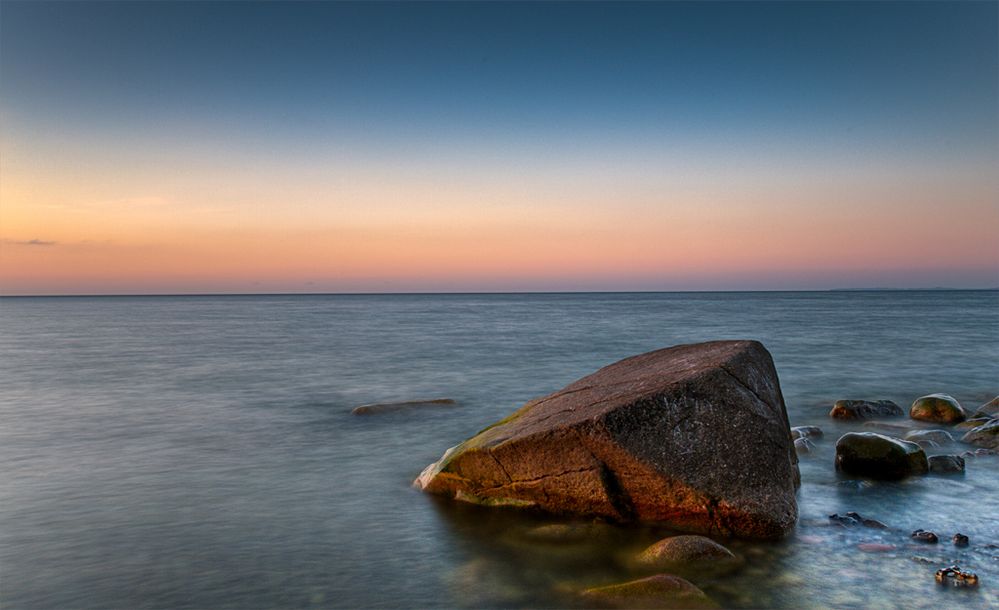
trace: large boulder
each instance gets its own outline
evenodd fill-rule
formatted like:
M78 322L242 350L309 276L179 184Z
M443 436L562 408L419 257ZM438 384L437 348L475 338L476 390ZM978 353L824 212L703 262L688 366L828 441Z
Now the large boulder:
M995 450L999 450L999 419L993 419L987 423L977 427L966 433L961 439L963 442L986 448Z
M912 419L940 423L955 424L967 420L967 414L958 401L949 395L941 394L932 394L916 399L911 405L909 414Z
M672 347L628 358L606 367L550 395L529 402L518 411L447 452L421 474L414 484L428 492L488 505L533 506L552 513L601 517L622 521L660 522L682 531L755 538L778 538L790 531L797 518L795 491L800 479L783 398L771 355L756 341L719 341Z
M900 479L913 474L926 474L929 468L926 454L918 444L870 432L845 434L837 441L835 463L837 469L850 474L882 479Z
M837 419L846 419L851 420L875 417L898 416L903 415L904 411L895 403L889 400L875 400L877 401L844 399L836 401L828 416Z

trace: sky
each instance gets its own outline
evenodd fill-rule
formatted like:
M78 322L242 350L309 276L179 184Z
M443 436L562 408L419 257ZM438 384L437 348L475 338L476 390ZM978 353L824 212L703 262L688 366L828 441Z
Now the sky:
M752 3L290 3L0 2L0 294L87 294L689 290L999 287L999 2Z

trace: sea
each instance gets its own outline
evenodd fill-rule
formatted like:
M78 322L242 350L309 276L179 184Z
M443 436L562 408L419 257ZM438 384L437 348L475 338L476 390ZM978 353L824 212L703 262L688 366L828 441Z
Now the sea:
M800 521L782 542L721 541L746 561L736 574L690 578L723 608L999 608L999 456L968 456L965 474L876 482L843 475L834 470L834 443L847 430L893 430L831 420L827 414L836 399L891 399L906 409L916 397L937 391L950 394L971 410L999 394L999 291L932 291L67 297L8 297L0 299L0 609L503 608L587 607L580 590L635 579L629 558L670 532L657 527L604 524L600 541L539 542L530 530L562 519L515 509L481 508L427 496L410 485L419 472L448 449L527 402L624 357L672 345L720 339L760 339L774 357L792 425L818 425L824 432L811 453L801 456ZM449 398L457 403L359 416L350 413L358 404ZM934 572L953 564L979 574L978 588L938 586ZM886 523L888 530L841 526L827 516L852 511ZM938 544L916 543L909 534L918 527L938 533ZM955 440L927 452L959 454L972 448ZM957 531L971 537L968 548L950 543ZM926 427L901 416L888 424Z

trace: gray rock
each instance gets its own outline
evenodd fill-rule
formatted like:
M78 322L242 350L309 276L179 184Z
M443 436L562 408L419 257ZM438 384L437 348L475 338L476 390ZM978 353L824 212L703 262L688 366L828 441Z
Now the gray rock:
M999 395L990 401L980 406L976 411L972 417L975 418L985 418L992 419L999 418Z
M914 430L909 432L905 435L905 439L913 442L928 441L932 442L937 446L953 442L953 438L950 433L944 430L936 429L931 429L927 430Z
M384 403L378 403L362 405L354 408L351 412L354 415L367 415L397 411L414 408L432 406L453 406L457 404L454 399L439 398L438 399L418 400Z
M928 458L929 470L931 473L942 474L963 473L965 470L965 461L961 456L953 455L937 455Z
M816 426L798 426L791 428L791 434L793 439L805 438L812 439L821 438L823 434L822 430Z
M899 479L912 475L928 473L928 463L924 450L915 443L870 432L863 433L846 433L837 442L835 463L837 469L850 474L866 476L879 479Z
M963 442L993 450L999 450L999 418L991 420L985 424L972 429L963 436L961 440Z
M808 438L802 437L794 440L794 444L795 450L798 455L807 454L811 453L815 449L815 445Z
M830 412L830 417L838 419L866 419L874 417L899 416L905 413L895 402L887 400L870 401L866 400L848 400L844 399L836 402Z
M488 505L505 504L529 505L548 512L625 521L661 522L682 531L754 538L779 538L792 529L797 517L795 490L800 478L780 386L770 353L756 341L720 341L658 350L616 362L548 396L530 402L515 413L454 448L425 469L414 484L428 492Z

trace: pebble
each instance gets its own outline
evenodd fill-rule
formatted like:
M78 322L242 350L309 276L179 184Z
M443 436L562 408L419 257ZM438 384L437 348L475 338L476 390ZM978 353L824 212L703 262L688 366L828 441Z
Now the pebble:
M969 537L965 535L960 533L956 533L952 539L954 546L964 547L969 545Z
M932 532L926 531L921 529L917 529L910 534L912 539L922 542L931 543L938 543L938 538L936 534Z
M935 575L935 578L938 583L944 585L949 585L957 587L976 587L979 581L978 576L972 572L965 572L955 565L938 570Z

